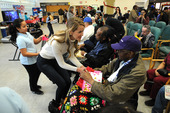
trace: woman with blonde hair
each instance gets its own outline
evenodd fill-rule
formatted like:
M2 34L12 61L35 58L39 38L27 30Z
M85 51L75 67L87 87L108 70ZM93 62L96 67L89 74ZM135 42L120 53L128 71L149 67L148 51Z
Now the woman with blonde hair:
M49 105L49 111L52 112L53 112L54 105L56 109L61 101L61 99L65 98L68 91L70 87L71 81L70 76L67 70L77 72L79 72L85 69L85 68L78 60L75 56L75 54L78 50L78 48L77 44L80 39L81 41L81 38L83 34L84 28L84 24L82 20L76 17L72 18L70 18L67 23L67 29L63 31L58 32L58 33L51 37L50 38L46 44L43 47L37 60L37 64L40 70L41 71L54 83L58 86L57 90L56 91L56 98L51 101ZM65 62L63 56L63 55L67 53L69 54L67 58L72 62L75 66L70 65Z

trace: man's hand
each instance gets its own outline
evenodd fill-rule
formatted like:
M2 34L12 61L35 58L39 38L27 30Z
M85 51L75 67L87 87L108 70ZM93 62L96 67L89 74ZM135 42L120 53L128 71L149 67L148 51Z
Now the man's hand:
M135 31L134 36L137 36L138 34L138 32L136 32Z
M141 39L143 39L143 37L138 37Z
M92 77L88 71L86 70L82 70L84 71L80 71L80 78L84 79L86 81L92 85L94 82L93 78Z

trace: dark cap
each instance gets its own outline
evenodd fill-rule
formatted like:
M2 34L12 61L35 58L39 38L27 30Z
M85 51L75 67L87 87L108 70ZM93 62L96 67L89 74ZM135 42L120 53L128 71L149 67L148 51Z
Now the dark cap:
M141 49L141 41L137 38L133 36L126 36L122 38L119 42L120 43L112 44L111 43L111 47L114 49L119 50L123 49L133 51L140 51Z

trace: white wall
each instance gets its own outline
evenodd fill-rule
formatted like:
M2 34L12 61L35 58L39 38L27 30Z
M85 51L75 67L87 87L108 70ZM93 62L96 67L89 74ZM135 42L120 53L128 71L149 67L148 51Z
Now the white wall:
M29 15L27 16L32 15L32 7L35 7L36 5L36 0L0 0L0 7L2 11L7 10L13 10L13 5L24 5L25 9L25 12L29 13L26 15Z
M1 11L1 7L0 9L0 22L4 21L3 20ZM1 35L0 34L0 36L1 36Z
M119 6L123 15L125 13L129 10L132 10L133 6L137 3L135 2L144 2L143 8L144 7L146 10L149 3L149 0L116 0L114 5L115 7ZM127 7L127 10L123 9L126 7Z
M103 5L103 0L39 0L39 3L43 3L56 2L69 2L71 6L72 5L75 6L88 5L92 5L93 6L94 5L100 7L98 6ZM80 1L81 1L81 2L80 3Z

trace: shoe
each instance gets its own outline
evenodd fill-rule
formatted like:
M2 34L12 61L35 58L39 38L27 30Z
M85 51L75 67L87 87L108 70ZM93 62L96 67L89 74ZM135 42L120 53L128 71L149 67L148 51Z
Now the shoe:
M138 93L142 96L149 96L150 95L150 91L142 91Z
M38 87L36 88L41 89L41 86L39 85L36 86Z
M155 100L154 99L150 99L152 100L145 101L145 105L150 106L154 106Z
M44 94L43 91L42 91L38 89L39 90L32 90L32 92L33 94L42 95Z
M49 112L52 113L60 113L59 109L58 108L59 104L57 104L57 103L54 99L49 103L48 110Z

